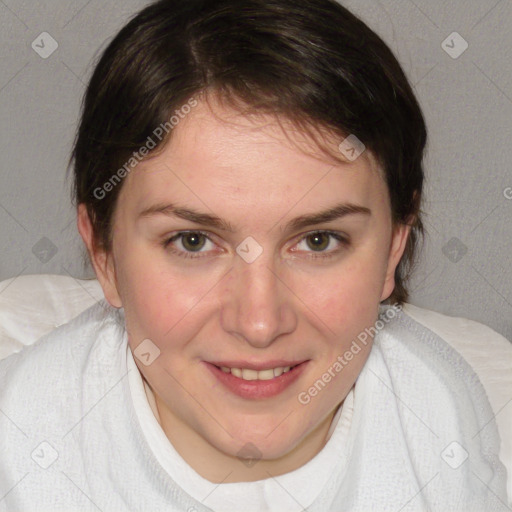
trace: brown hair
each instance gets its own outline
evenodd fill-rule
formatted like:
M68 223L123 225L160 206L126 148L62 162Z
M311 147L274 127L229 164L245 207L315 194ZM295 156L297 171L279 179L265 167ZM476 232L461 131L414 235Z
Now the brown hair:
M396 287L387 302L404 302L408 297L406 282L412 270L423 227L420 215L423 181L423 155L427 139L425 122L419 105L402 68L387 45L363 22L334 0L160 0L146 7L127 23L106 48L95 68L83 101L81 118L70 161L74 165L73 203L86 205L93 228L95 244L107 251L111 251L113 214L122 184L105 188L103 184L126 175L126 164L151 137L155 144L150 154L163 148L172 133L169 119L174 112L201 93L212 91L233 104L246 105L254 112L282 115L304 130L308 127L324 127L342 139L352 133L366 145L379 163L389 191L393 223L411 223L411 233L403 256L395 272ZM155 128L166 126L166 135L156 141Z

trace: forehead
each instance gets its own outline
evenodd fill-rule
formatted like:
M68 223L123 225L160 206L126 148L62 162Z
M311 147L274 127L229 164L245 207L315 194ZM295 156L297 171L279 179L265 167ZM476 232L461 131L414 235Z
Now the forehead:
M169 143L158 154L139 164L127 177L121 195L130 208L141 210L153 203L179 199L220 211L228 203L245 207L248 212L258 209L274 210L278 207L295 203L303 209L317 208L319 203L330 204L341 201L374 203L380 200L386 207L387 191L373 155L366 150L356 161L343 163L327 155L310 136L296 128L291 122L268 115L248 116L214 101L201 101L174 127ZM333 153L339 151L338 146L341 141L328 134L324 141Z

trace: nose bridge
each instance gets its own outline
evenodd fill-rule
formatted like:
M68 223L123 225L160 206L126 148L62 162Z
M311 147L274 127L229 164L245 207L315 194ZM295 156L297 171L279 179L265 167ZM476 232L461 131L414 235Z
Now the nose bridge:
M263 348L271 344L274 339L284 333L291 332L295 326L294 316L289 299L286 296L285 290L276 271L272 255L263 253L250 263L242 258L236 258L223 308L224 329L234 335L245 340L250 344L256 347Z

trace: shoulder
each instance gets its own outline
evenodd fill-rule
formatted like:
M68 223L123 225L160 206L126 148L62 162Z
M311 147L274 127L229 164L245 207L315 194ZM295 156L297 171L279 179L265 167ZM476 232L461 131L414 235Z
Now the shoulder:
M120 316L105 300L101 300L67 323L46 334L30 345L0 361L0 406L14 406L24 400L23 395L34 400L39 396L43 397L52 388L64 393L78 384L80 369L86 365L91 352L101 347L105 338L112 339L113 331L121 332L123 327Z
M113 441L122 436L105 423L117 418L123 426L129 423L127 418L121 418L126 409L122 401L126 395L126 385L114 387L126 364L125 328L116 309L101 301L67 323L50 332L30 345L0 361L0 475L0 495L7 498L4 502L0 501L0 511L3 504L10 510L27 510L33 508L48 510L60 499L62 503L69 503L78 484L58 476L62 472L71 472L81 480L80 488L89 493L87 476L81 476L90 454L94 454L94 460L99 472L104 465L98 462L99 458L105 458ZM53 490L49 493L38 493L38 489Z
M512 439L510 435L512 428L512 343L491 328L481 323L461 317L453 317L405 303L400 311L387 316L397 316L397 322L385 329L397 333L401 331L410 333L405 338L404 348L415 353L416 358L426 360L440 380L444 380L460 398L460 403L472 401L473 405L485 411L481 419L490 428L490 424L495 422L500 439L499 458L508 471L508 492L512 497ZM381 312L391 311L391 306L381 307Z
M512 343L487 325L463 317L453 317L409 304L404 304L403 313L418 323L427 328L441 338L466 361L477 376L485 391L497 421L503 442L504 454L508 462L508 467L512 469L512 441L509 434L512 430L512 370Z
M418 307L407 303L397 309L393 306L381 306L381 317L387 325L395 316L399 321L392 326L392 331L401 329L414 334L413 338L423 340L422 344L439 352L444 352L454 361L463 360L470 369L468 373L475 373L488 395L494 410L504 405L502 401L506 397L509 402L512 397L508 396L512 385L512 375L510 368L512 361L512 343L491 328L481 323L465 318L448 316L435 311Z

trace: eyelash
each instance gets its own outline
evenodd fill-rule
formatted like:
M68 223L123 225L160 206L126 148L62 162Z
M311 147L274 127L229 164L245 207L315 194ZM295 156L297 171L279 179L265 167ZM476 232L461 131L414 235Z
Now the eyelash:
M320 258L323 259L329 259L336 256L337 254L350 245L349 240L338 233L325 230L321 230L307 233L296 243L299 243L307 238L316 235L323 234L328 235L338 241L342 245L342 249L337 249L333 251L326 252L322 252L318 254L312 254L307 258L314 259ZM213 242L206 232L198 230L192 231L182 231L163 241L162 246L178 256L187 259L198 259L206 256L197 256L192 254L202 254L200 253L193 253L174 249L170 244L188 234L199 234L204 236L209 241Z

